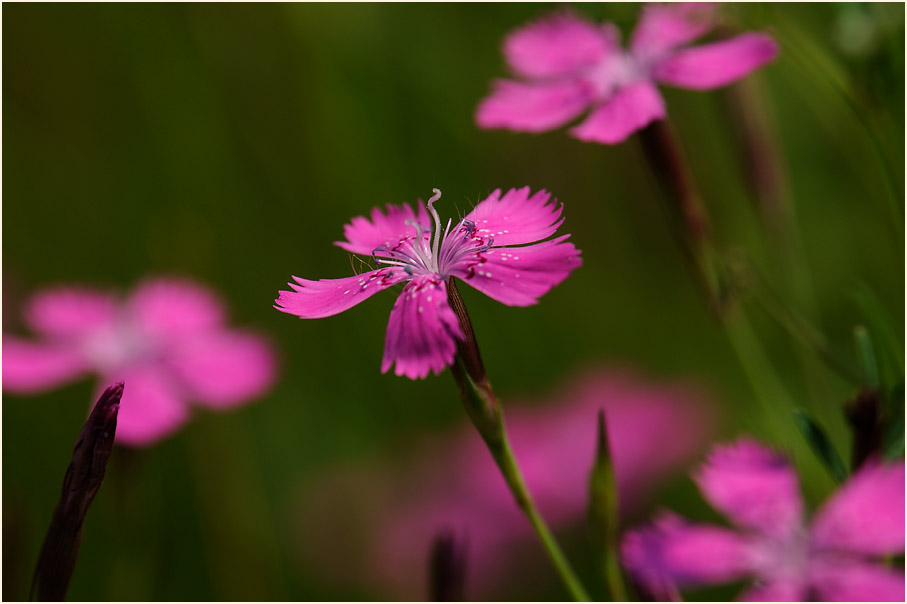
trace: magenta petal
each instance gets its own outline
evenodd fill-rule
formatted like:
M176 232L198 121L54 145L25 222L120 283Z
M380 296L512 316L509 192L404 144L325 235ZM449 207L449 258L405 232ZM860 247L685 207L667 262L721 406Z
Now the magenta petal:
M141 284L128 300L128 307L139 325L149 333L155 336L180 338L191 332L205 331L220 325L224 319L224 311L221 303L211 291L204 287L187 280L171 279L157 279Z
M464 259L451 274L460 278L466 283L496 300L511 306L528 306L537 303L538 299L569 276L571 271L581 265L580 251L571 243L565 241L570 235L565 235L555 239L528 246L493 248Z
M715 526L692 524L673 514L666 513L651 526L629 532L622 542L621 550L624 567L639 581L657 590L661 590L673 583L679 586L689 586L729 582L747 575L751 570L751 547L744 538L733 531Z
M648 4L643 7L643 12L631 37L630 47L634 54L646 57L657 57L679 46L692 41L702 35L713 26L712 16L716 5L712 3L672 3L670 4Z
M226 331L190 339L183 343L171 353L168 359L176 373L190 392L192 401L218 408L227 408L237 406L263 394L273 382L276 366L276 360L272 349L264 339L257 335L238 331Z
M427 228L431 226L431 222L423 205L419 204L417 214L408 203L398 205L386 204L386 213L377 207L372 210L370 218L362 216L353 218L350 223L344 226L344 234L346 241L334 242L337 246L356 254L371 255L376 248L383 246L393 249L402 239L416 237L417 231L414 226L407 224L408 221L415 221Z
M645 81L637 81L619 90L604 104L595 110L580 124L569 131L574 137L584 141L608 144L616 144L622 142L631 134L652 122L665 116L665 108L663 99L654 85Z
M820 601L848 601L905 602L905 578L902 565L899 569L890 569L875 563L839 558L829 558L816 561L812 564L810 571L811 584L820 597Z
M71 347L32 343L12 336L3 335L2 348L2 382L3 390L24 394L43 391L77 378L89 369L85 360Z
M898 463L886 464L871 461L846 482L822 507L813 521L812 538L816 547L853 552L870 555L888 555L903 552L905 545L905 472L904 461Z
M613 33L568 12L541 19L510 34L504 44L504 55L516 73L531 78L549 78L553 76L568 75L595 65L609 53L617 51L618 42Z
M496 190L487 198L478 204L466 217L476 224L476 232L485 237L492 237L496 246L525 244L542 240L553 234L564 220L560 218L562 207L556 200L550 202L550 194L544 190L540 190L531 196L529 186L518 189L511 189L501 197L500 190Z
M390 315L387 331L381 371L386 372L396 363L395 374L413 379L425 378L431 370L437 375L452 363L456 350L456 340L465 338L457 318L448 304L446 282L432 275L417 277L407 284L395 303Z
M590 101L582 82L574 81L551 83L527 84L513 81L499 80L495 82L492 94L481 102L476 113L476 124L482 128L501 128L529 132L541 132L559 127L576 117L588 107Z
M321 318L331 316L347 310L383 290L407 278L403 271L392 268L382 268L367 273L339 279L326 279L314 281L293 277L298 284L287 284L295 291L279 291L279 296L275 303L275 309L304 318Z
M62 287L42 291L31 298L24 312L25 321L36 332L53 337L62 338L87 334L112 324L116 316L115 303L109 295L94 290L76 287Z
M802 503L799 493L797 476L785 457L752 440L742 439L731 445L715 447L708 460L696 477L696 481L705 498L718 510L739 526L775 536L787 536L798 528L802 519Z
M775 59L778 53L778 45L769 35L761 33L746 33L731 39L678 51L657 64L653 71L653 76L657 81L679 87L697 90L706 90L726 85L744 76Z
M123 381L125 385L117 422L116 441L122 444L141 447L150 445L174 433L188 420L189 414L187 407L180 400L171 381L159 367L149 366L141 366L127 369L109 378L108 382Z

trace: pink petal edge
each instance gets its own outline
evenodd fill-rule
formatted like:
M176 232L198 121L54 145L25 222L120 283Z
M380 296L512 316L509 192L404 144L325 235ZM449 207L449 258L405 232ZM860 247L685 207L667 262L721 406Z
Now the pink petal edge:
M274 307L279 311L305 318L322 318L335 315L349 309L376 294L407 278L401 269L384 267L370 272L339 279L325 279L314 281L293 277L296 282L288 284L294 291L280 291Z
M568 81L552 83L524 83L498 79L494 84L492 93L482 101L477 109L475 118L478 127L488 129L498 128L535 133L555 129L565 124L581 114L589 105L590 99L585 87L580 81Z
M619 90L607 101L595 110L581 123L570 130L570 134L576 138L588 142L594 142L606 144L616 144L622 142L634 132L644 127L653 121L664 118L666 112L663 98L654 85L645 81L637 81Z
M76 379L88 372L90 368L85 359L71 346L30 342L4 333L2 341L2 386L4 391L21 394L29 394L45 391Z
M272 346L262 337L254 333L232 330L189 339L182 343L169 357L169 364L187 390L192 401L212 408L227 409L251 402L255 398L265 393L274 381L277 362Z
M800 527L802 520L802 503L797 475L785 457L753 440L744 438L729 445L715 447L704 465L696 475L695 479L705 499L717 510L721 512L736 525L776 537L785 537Z
M127 302L130 312L140 326L153 336L179 339L192 332L203 332L219 327L225 319L225 312L222 302L209 288L185 279L159 278L142 282L132 294Z
M123 380L125 386L117 418L116 443L145 448L175 433L189 418L188 408L181 400L165 368L153 365L143 365L129 368L105 378L101 383L105 384Z
M502 197L499 189L495 191L473 209L466 217L475 223L477 234L493 237L495 246L518 245L540 241L552 235L563 222L561 217L562 207L556 200L550 201L551 196L546 190L540 190L530 196L529 186L518 189L510 189Z
M24 320L31 329L40 334L54 338L68 338L84 336L104 327L110 326L116 319L116 304L114 298L105 292L76 286L60 286L41 291L32 296L24 310Z
M602 28L567 10L538 20L511 33L505 40L503 52L508 62L517 74L531 78L546 78L572 74L579 70L595 65L609 53L617 51L617 40L612 39Z
M478 255L478 262L475 257L466 258L451 273L479 291L504 304L511 306L528 306L536 304L539 298L566 279L574 269L581 265L580 251L570 242L565 241L570 235L564 235L548 241L521 247L494 247Z
M456 340L465 338L458 320L448 303L446 282L432 275L426 275L414 279L407 284L396 301L389 318L381 371L386 372L395 364L395 374L413 379L423 379L432 371L437 375L452 363L456 350Z
M359 216L352 219L348 224L344 225L344 234L346 241L335 242L336 245L352 253L370 256L376 248L383 246L393 248L402 240L416 237L417 229L406 222L416 222L425 227L430 227L431 223L423 203L418 203L416 212L407 202L399 205L387 204L383 212L380 207L373 208L370 217Z
M749 32L731 39L679 51L669 56L654 67L653 76L659 82L683 88L697 90L707 90L727 85L772 61L777 57L779 51L777 43L766 33Z
M853 552L868 555L893 555L904 551L905 543L905 468L903 459L896 463L882 463L876 460L868 462L839 489L822 507L814 519L811 532L814 545L821 548Z

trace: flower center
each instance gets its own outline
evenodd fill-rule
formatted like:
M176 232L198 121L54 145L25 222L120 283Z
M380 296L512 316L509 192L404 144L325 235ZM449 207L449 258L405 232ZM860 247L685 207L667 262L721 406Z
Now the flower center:
M116 323L107 328L97 331L86 338L82 344L84 355L99 369L106 372L117 370L123 368L154 356L156 347L149 335L144 333L128 316L120 316Z
M486 237L479 233L474 222L466 218L461 219L451 231L452 219L448 221L442 237L441 232L441 220L433 205L441 196L441 191L435 187L433 196L427 201L427 208L433 220L433 226L428 228L413 220L406 221L406 225L415 227L417 233L414 238L410 237L404 239L392 249L384 245L373 250L372 255L377 264L401 267L404 272L411 277L430 274L446 279L450 276L452 270L471 257L476 257L493 246L493 237Z
M628 52L615 52L587 70L583 77L584 82L590 87L592 95L597 101L604 101L608 99L619 89L633 82L642 78L646 71L645 61L639 59Z

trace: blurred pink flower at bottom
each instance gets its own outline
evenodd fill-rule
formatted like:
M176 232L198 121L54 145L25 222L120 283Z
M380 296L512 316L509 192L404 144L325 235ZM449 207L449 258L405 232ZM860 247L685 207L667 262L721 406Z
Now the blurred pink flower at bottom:
M879 558L903 553L905 542L905 480L903 459L893 463L869 462L853 475L818 511L811 523L805 524L796 471L783 456L754 441L743 439L731 445L716 447L696 479L704 498L734 525L735 529L691 522L667 512L652 525L627 533L622 546L624 564L637 580L658 595L662 591L749 579L755 580L739 597L745 601L904 601L905 587L903 565L898 569L887 567Z
M274 380L277 360L270 345L258 334L225 327L225 312L219 299L206 288L186 280L160 278L144 282L124 301L104 292L78 286L51 288L35 294L25 306L24 321L41 339L34 341L3 333L3 390L18 394L30 394L45 391L92 373L99 375L98 390L117 382L125 382L116 435L118 443L139 446L149 445L177 431L189 418L189 400L215 410L239 406L264 393Z
M692 388L646 382L627 374L611 371L591 371L580 378L565 392L541 405L505 404L505 420L518 463L545 519L556 531L583 521L586 511L589 475L595 454L598 409L605 409L622 507L626 512L643 502L655 486L683 468L702 451L715 426L714 411L702 393ZM365 554L370 579L399 598L424 598L428 554L431 541L441 529L450 529L454 535L465 537L467 551L466 594L487 594L495 581L513 570L522 549L535 548L544 556L528 522L517 507L487 449L472 426L465 425L448 437L433 437L411 456L419 462L402 479L396 478L383 497L388 511L379 518L376 512L369 521L376 524ZM322 504L336 495L319 489ZM356 489L345 483L346 496ZM377 507L381 494L371 501Z

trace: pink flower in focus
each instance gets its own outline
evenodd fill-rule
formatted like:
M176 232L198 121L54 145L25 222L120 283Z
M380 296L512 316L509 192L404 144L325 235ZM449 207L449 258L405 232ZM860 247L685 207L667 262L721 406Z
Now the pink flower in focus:
M904 572L888 568L875 559L904 552L905 534L904 463L867 463L828 500L808 526L804 524L796 474L785 458L755 442L744 439L732 445L716 448L696 479L704 498L725 515L737 529L690 523L673 514L665 514L654 525L629 533L623 541L624 566L642 583L657 593L675 584L681 587L727 582L749 578L757 582L740 596L742 600L755 601L904 601Z
M455 276L492 298L510 306L528 306L566 278L581 262L578 250L562 236L546 241L564 221L560 217L562 207L543 190L531 195L528 187L510 190L502 196L498 189L453 226L449 219L443 233L440 218L433 205L442 194L437 189L425 208L420 205L416 214L408 204L388 205L386 214L376 207L370 218L356 217L345 228L346 240L335 244L355 254L371 255L380 269L341 279L306 280L294 276L293 291L280 291L274 308L304 318L320 318L335 315L396 284L406 283L390 314L381 371L386 372L396 362L395 373L414 379L426 377L431 370L437 375L454 360L457 339L464 339L457 317L449 306L446 281Z
M584 141L614 144L621 142L635 131L666 115L664 101L655 82L696 90L708 90L729 84L774 59L778 52L777 44L766 34L749 32L727 40L694 47L686 46L712 28L713 4L686 4L646 5L626 52L620 47L620 34L613 24L596 25L568 12L542 19L509 35L505 41L503 52L512 69L523 81L500 80L495 82L493 93L478 105L476 123L483 128L499 128L529 132L540 132L560 127L591 108L588 118L569 131L574 137Z
M262 394L273 382L276 361L270 346L258 335L224 327L225 313L220 301L207 289L185 280L157 279L142 283L126 300L118 300L107 293L83 287L60 287L39 292L26 304L25 323L42 338L33 342L3 333L3 389L12 393L28 394L44 391L92 372L100 376L99 387L121 381L126 383L116 433L117 442L142 447L168 436L189 420L188 400L216 410L239 406Z
M526 560L524 552L541 560L544 555L529 524L516 505L482 440L470 426L464 425L448 436L433 435L406 456L415 465L408 470L370 479L339 480L337 472L330 472L325 483L305 487L310 503L302 507L314 525L295 539L312 548L311 565L317 557L320 576L330 572L328 555L347 525L357 526L356 536L374 532L361 557L371 581L384 586L394 599L424 599L424 568L431 541L442 528L464 538L467 551L466 576L468 597L493 598L494 586ZM624 373L600 370L587 373L558 396L541 405L508 404L507 426L517 459L543 516L556 531L584 522L588 498L588 481L595 455L598 411L605 408L623 513L630 514L644 503L653 490L702 452L715 427L713 408L698 389L650 383ZM338 550L334 561L342 577L348 577L351 545ZM367 493L367 509L358 514L349 511L349 493ZM337 521L345 526L324 525L331 511L345 509ZM366 528L356 515L368 515Z

